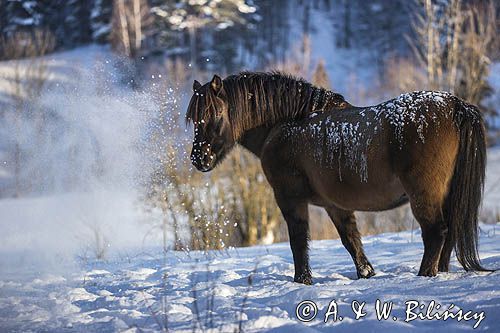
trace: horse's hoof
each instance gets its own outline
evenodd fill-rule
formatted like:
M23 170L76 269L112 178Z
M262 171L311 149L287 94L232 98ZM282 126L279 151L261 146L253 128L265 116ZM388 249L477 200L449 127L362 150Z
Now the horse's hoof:
M439 265L438 268L438 272L449 272L449 265L446 265L442 264L444 265Z
M375 275L375 272L372 266L370 265L361 265L357 270L358 279L359 278L369 278Z
M302 275L297 277L297 275L294 279L294 282L303 284L308 285L312 285L313 281L312 282L312 277L313 276L304 274Z
M424 271L420 271L418 274L418 276L431 277L433 277L437 275L437 271L435 270L426 270Z

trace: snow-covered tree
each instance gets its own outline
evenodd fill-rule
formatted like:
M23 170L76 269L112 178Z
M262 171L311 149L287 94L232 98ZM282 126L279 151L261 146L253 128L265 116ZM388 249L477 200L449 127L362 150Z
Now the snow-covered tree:
M41 21L42 17L40 11L40 7L38 1L16 0L7 0L5 6L5 14L7 23L5 24L4 31L7 34L22 30L28 30L39 25ZM4 9L0 10L3 11Z
M103 44L108 41L111 30L111 19L113 7L113 0L95 0L91 12L90 20L91 18L92 37L93 41L99 43Z
M153 7L152 11L161 18L171 29L178 30L187 30L189 34L190 54L191 64L193 68L193 72L196 73L197 57L196 39L198 30L204 27L210 26L214 26L218 29L224 29L239 23L245 23L244 14L254 13L257 9L244 0L182 0L178 1L168 0L164 1L156 1L159 5Z
M77 45L83 43L89 42L91 39L90 16L90 9L91 1L69 0L65 3L66 9L66 13L65 22L67 29L67 40L70 45Z
M40 8L42 17L41 19L40 26L45 30L49 30L55 38L56 44L58 46L63 46L68 45L67 32L67 26L65 22L66 16L66 0L37 0Z

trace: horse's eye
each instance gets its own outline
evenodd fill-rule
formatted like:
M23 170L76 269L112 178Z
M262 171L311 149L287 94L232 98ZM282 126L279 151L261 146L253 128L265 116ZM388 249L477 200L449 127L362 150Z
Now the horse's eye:
M223 124L223 120L222 118L218 120L215 127L215 130L218 135L221 135L222 134Z

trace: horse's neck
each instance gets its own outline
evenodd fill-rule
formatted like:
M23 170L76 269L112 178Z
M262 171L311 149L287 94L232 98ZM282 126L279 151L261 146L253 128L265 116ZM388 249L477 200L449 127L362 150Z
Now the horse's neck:
M264 126L260 126L247 131L243 135L239 141L239 145L240 144L251 152L255 155L260 158L261 154L265 141L273 127Z
M229 82L226 88L229 97L228 102L232 120L233 133L236 140L240 140L245 133L251 131L255 128L266 126L270 128L281 122L300 119L313 111L315 107L323 109L325 102L328 98L326 90L314 87L301 81L289 79L289 82L282 83L276 87L269 82L259 83L250 83L241 86Z
M266 139L273 127L280 123L287 121L301 119L313 112L321 112L333 107L341 105L344 100L342 96L331 91L315 87L309 84L305 84L301 81L290 81L285 86L290 90L271 96L263 96L264 92L261 88L255 90L233 91L228 95L236 97L231 97L229 101L230 109L238 111L233 129L233 133L237 141L243 146L259 157Z

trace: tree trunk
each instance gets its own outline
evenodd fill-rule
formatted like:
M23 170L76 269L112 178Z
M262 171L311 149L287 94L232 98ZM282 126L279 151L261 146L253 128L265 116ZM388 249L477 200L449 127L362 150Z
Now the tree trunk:
M142 0L134 0L133 6L134 16L135 41L135 53L137 54L141 48L142 40L142 29L141 6L140 1Z
M197 30L195 26L191 25L188 29L189 34L190 52L190 60L192 76L192 80L197 74L197 59L196 38L196 34Z
M124 48L124 52L127 57L130 57L131 54L130 49L130 42L129 35L128 26L125 8L124 4L124 0L117 0L118 12L120 23L121 40Z

